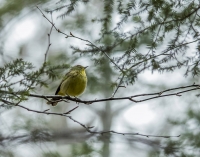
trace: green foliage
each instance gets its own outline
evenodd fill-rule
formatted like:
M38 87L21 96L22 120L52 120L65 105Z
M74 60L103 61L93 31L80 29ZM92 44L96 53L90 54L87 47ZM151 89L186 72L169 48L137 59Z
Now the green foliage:
M46 12L50 13L49 12L59 11L63 11L63 13L57 17L62 18L66 18L64 17L68 16L75 11L76 8L79 4L80 2L80 5L85 4L90 1L88 0L70 0L70 3L66 5L64 5L62 4L67 2L64 0L60 0L60 1L56 3L56 7L52 9L53 8L49 9L46 9Z
M169 155L175 155L173 154L177 152L179 148L178 147L179 143L175 141L170 141L168 142L166 147L164 147L164 154L168 156Z
M62 64L54 66L53 66L50 64L49 63L46 67L45 72L50 79L53 80L58 79L60 75L61 76L62 76L63 68L66 72L66 68L67 69L71 66L68 64Z
M7 64L3 67L0 68L1 73L0 74L0 79L1 77L0 84L0 98L2 102L8 105L13 105L13 103L15 103L23 101L27 99L28 98L24 95L28 95L29 91L33 89L32 86L39 83L41 85L45 84L43 82L39 80L40 81L35 80L36 76L37 74L38 76L38 72L34 72L32 71L34 67L33 66L31 63L26 62L21 59L17 59Z
M0 156L5 157L15 157L14 152L8 151L10 150L0 149Z
M80 156L85 157L91 157L93 156L92 152L94 151L94 147L93 149L92 146L86 142L82 144L73 144L71 147L71 157L76 157Z
M156 152L155 151L151 152L154 153L158 155L161 154L169 155L173 156L188 157L194 157L199 156L200 142L200 132L198 127L200 123L200 120L199 109L195 109L189 108L186 112L185 118L183 119L170 119L169 121L170 125L171 123L174 127L181 128L182 132L180 137L177 139L170 139L166 142L164 144L163 149Z
M56 79L61 75L62 75L61 71L63 71L63 69L69 68L69 64L64 64L53 66L47 63L44 64L40 69L36 70L32 64L32 63L27 62L22 59L17 59L7 64L6 64L2 67L0 67L0 99L3 104L1 104L1 107L6 107L7 109L14 105L16 105L21 102L27 100L29 95L30 91L35 91L36 87L47 87L47 81L45 80L45 76L48 76L51 80L55 80Z
M14 18L16 18L16 16L19 16L21 12L24 8L28 8L38 4L39 3L44 3L48 1L46 0L30 0L26 1L22 0L14 1L16 0L6 0L1 3L0 14L0 28L3 28L5 23L4 23L5 21L3 20L9 21L13 19Z
M123 82L132 83L136 80L138 74L146 70L151 69L152 72L157 71L161 73L170 71L171 72L175 70L184 67L186 68L185 75L186 76L190 74L194 76L199 75L200 72L199 67L199 51L197 47L196 56L188 55L187 56L190 43L196 43L197 45L198 37L197 24L200 20L197 14L199 7L198 3L195 1L187 2L189 3L158 0L152 0L145 2L141 1L135 2L137 1L126 2L121 0L116 2L112 1L104 1L103 13L102 18L97 17L93 22L101 23L100 36L96 41L101 44L100 49L90 45L84 49L77 47L71 47L75 53L86 54L95 56L94 60L96 63L101 64L101 57L96 56L104 54L101 52L106 52L110 55L120 54L119 57L112 58L115 63L124 71L126 76ZM144 38L146 41L146 48L144 52L137 52L139 47L144 43ZM116 24L111 20L114 20L112 15L117 13L120 19ZM134 28L127 32L122 30L130 25ZM161 46L167 42L168 43L166 47L160 50ZM78 1L74 1L70 5L80 2ZM180 59L176 59L180 56L184 56ZM63 7L66 2L63 2ZM70 13L70 8L67 9ZM147 15L145 19L145 15Z
M61 155L57 152L47 152L49 153L45 153L44 152L43 157L61 157Z

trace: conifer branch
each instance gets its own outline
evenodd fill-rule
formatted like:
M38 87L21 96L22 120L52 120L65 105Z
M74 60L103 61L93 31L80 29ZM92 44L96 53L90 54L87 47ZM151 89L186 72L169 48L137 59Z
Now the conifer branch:
M65 38L71 37L84 41L89 43L91 45L88 45L96 48L106 56L121 72L123 72L123 68L122 70L114 61L107 53L108 52L106 52L94 44L90 41L85 39L83 39L74 35L70 32L70 35L68 35L59 30L55 25L56 24L52 24L54 23L50 21L44 14L41 9L37 6L37 7L42 14L45 19L47 19L47 20L52 26L53 27L60 33L65 35L67 37Z
M104 54L118 69L122 72L123 72L123 69L120 68L117 63L115 63L113 59L103 50L94 44L90 41L76 36L74 35L70 32L70 36L68 36L65 38L71 37L76 38L83 41L87 42L90 44L88 46L94 47Z

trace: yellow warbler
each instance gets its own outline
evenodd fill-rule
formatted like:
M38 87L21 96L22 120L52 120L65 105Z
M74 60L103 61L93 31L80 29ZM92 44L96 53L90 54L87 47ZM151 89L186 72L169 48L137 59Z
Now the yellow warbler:
M73 66L70 70L64 77L57 89L55 95L59 95L66 96L64 95L73 96L75 97L78 96L83 93L87 85L87 78L85 70L87 67L88 66L84 67L80 65ZM47 104L52 104L52 106L56 106L57 104L57 102L51 103L53 102L47 102ZM59 100L54 98L52 101Z

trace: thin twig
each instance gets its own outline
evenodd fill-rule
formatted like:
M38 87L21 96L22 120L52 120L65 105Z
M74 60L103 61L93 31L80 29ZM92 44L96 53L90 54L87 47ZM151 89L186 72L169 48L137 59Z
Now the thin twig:
M79 107L80 106L77 106L72 109L62 114L69 114L73 111Z
M51 23L51 24L55 30L59 33L64 34L62 35L68 36L68 35L61 31L59 31L61 30L57 28L54 23L51 22L44 14L41 9L37 6L36 6L41 13L45 19L47 19L48 22Z
M76 36L74 35L70 32L70 37L69 35L65 38L71 37L76 38L83 41L87 42L92 45L88 45L91 46L92 46L96 48L101 52L105 54L104 55L118 68L122 73L123 71L124 70L120 68L117 64L118 63L115 63L111 57L103 50L94 44L90 41Z
M44 59L44 63L46 63L47 59L47 56L51 45L50 38L52 32L53 26L52 24L49 34L48 32L48 44L47 48ZM52 14L51 12L51 20L53 24L53 19Z
M113 98L118 90L121 86L120 86L123 81L125 75L123 73L123 75L120 80L116 88L111 97L112 98Z
M96 47L100 52L104 53L104 55L118 68L122 73L123 71L113 60L106 52L94 44L88 40L83 39L79 37L75 36L70 32L70 35L68 35L64 33L57 28L54 23L49 20L44 14L41 9L37 6L36 6L42 14L44 18L48 19L47 20L52 26L53 27L60 33L65 35L67 37L65 38L71 37L76 38L83 41L87 42L91 44L91 46Z

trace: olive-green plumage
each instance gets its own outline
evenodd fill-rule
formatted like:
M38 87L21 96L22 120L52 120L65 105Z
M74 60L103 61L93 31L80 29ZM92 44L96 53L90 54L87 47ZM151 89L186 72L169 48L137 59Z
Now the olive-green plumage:
M78 96L83 93L87 85L87 77L85 71L85 69L88 67L84 67L80 65L73 66L70 70L64 77L56 91L55 95L61 95L66 96L64 95L74 96L74 97ZM53 103L49 102L46 103L48 104L52 104L52 106L56 106L57 104L57 102ZM55 100L57 99L52 99L52 101Z

